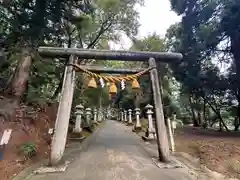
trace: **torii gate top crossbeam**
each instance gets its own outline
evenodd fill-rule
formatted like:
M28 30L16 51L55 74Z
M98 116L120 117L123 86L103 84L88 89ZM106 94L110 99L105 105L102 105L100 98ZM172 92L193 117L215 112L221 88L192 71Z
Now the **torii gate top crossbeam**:
M135 51L119 51L105 50L85 49L69 48L49 47L40 47L39 46L38 51L41 56L54 57L68 57L71 55L75 55L79 57L81 59L87 59L106 60L110 60L131 61L146 61L150 58L154 58L157 61L166 62L168 63L172 61L181 60L182 58L182 54L178 53L162 52L155 52Z

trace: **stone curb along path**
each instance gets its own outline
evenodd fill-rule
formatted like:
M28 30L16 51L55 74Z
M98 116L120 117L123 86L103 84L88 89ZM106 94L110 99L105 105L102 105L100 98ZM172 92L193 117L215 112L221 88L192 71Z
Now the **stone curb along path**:
M89 136L81 143L74 143L74 145L78 144L76 147L71 147L71 143L69 149L66 149L63 158L63 162L65 162L65 164L58 166L55 172L65 171L67 167L68 164L74 160L76 156L75 155L80 152L87 148L87 147L92 140L96 137L98 133L105 125L105 121L103 121L90 136ZM45 159L40 162L33 165L26 169L20 172L19 174L12 178L12 180L25 180L29 179L30 180L32 176L33 176L36 174L36 170L40 168L46 167L47 168L46 164L49 162L48 159ZM72 150L70 149L72 148Z

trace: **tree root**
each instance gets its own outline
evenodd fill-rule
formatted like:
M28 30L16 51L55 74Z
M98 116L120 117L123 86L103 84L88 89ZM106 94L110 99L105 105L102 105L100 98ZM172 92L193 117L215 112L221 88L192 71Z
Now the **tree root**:
M14 100L2 97L0 97L0 117L2 117L4 121L11 121L11 118L12 120L14 113L15 115L15 111L18 106L18 103Z
M10 121L12 116L11 117L12 113L13 112L10 112L4 109L0 109L0 117L2 117L4 121Z

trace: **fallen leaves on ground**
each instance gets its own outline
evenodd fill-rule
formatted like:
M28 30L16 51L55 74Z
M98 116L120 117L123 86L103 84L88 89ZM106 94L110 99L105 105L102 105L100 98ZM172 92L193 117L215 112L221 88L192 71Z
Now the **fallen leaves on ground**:
M188 153L196 157L200 158L200 162L207 166L210 169L231 177L235 177L240 179L240 132L221 132L210 130L206 130L201 128L189 127L185 127L177 130L175 135L176 147L177 151L184 152Z

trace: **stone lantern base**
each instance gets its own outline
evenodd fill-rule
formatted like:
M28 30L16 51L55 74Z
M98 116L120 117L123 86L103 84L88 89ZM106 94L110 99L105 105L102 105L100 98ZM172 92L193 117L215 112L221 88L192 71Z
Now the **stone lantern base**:
M149 142L153 142L157 140L155 138L153 139L146 136L142 136L142 138L143 140Z
M149 141L147 142L151 141L149 142L154 141L156 140L155 131L151 130L150 132L149 128L145 134L145 136L142 136L142 139L145 141Z
M84 136L82 132L72 132L69 138L70 140L82 142L86 137Z
M100 121L93 121L93 124L97 125L100 124Z
M142 131L142 127L138 127L134 126L134 129L133 127L132 131L137 133Z
M134 124L135 123L131 123L127 122L127 126L133 126Z

